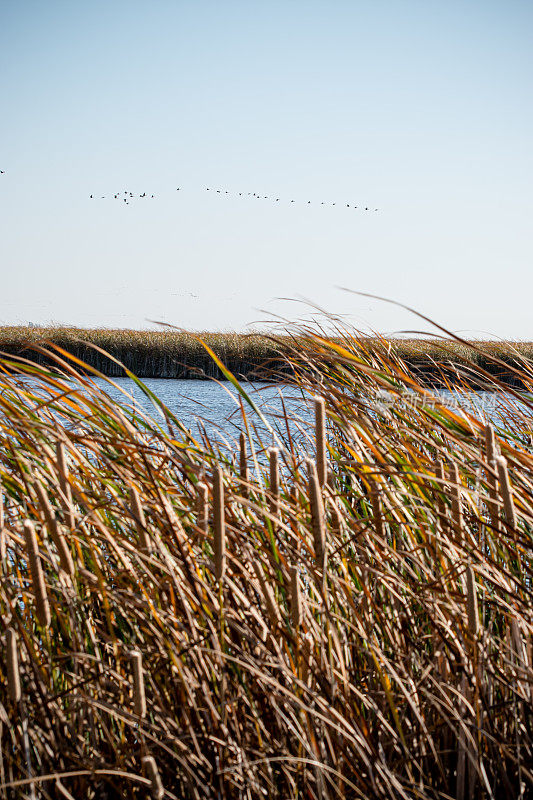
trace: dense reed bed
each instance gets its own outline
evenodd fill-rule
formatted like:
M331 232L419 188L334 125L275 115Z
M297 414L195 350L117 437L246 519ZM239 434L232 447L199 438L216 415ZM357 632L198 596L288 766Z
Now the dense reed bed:
M494 390L493 423L452 405L422 387L384 340L373 347L342 330L333 339L301 328L286 349L293 379L313 409L313 423L287 419L286 435L255 432L245 389L241 386L242 434L233 451L218 450L205 435L196 439L153 397L166 419L164 427L138 413L127 399L117 405L67 353L52 348L55 370L5 357L0 378L2 519L0 547L2 644L0 648L0 796L59 798L467 798L523 798L533 796L533 607L531 594L533 483L531 396L509 391L473 364L460 374L447 371L462 396L469 378ZM524 361L519 380L530 386L532 372Z
M120 364L105 357L102 350L108 353L139 377L190 378L223 378L222 373L213 360L208 356L199 339L204 340L235 374L248 377L255 373L275 369L280 372L291 347L291 338L255 333L246 334L233 332L225 333L208 332L196 333L166 328L159 330L87 329L62 326L52 327L0 326L0 350L12 354L27 354L28 350L45 342L53 342L108 376L122 376L124 372ZM509 366L533 357L533 344L525 342L479 341L473 347L466 342L423 338L410 339L398 338L390 340L389 344L396 356L402 359L423 378L435 384L439 363L449 363L463 365L473 363L498 376L505 375L508 382L510 378ZM367 349L380 348L380 337L366 337ZM43 354L36 356L43 362Z

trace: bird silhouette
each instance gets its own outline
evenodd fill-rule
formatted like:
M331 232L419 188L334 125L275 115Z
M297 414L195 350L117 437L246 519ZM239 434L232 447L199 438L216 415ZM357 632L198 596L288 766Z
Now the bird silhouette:
M289 201L292 203L293 203L296 201L294 200Z
M4 170L0 170L0 174L5 174L5 171Z
M90 199L94 198L93 197L92 193L90 196Z

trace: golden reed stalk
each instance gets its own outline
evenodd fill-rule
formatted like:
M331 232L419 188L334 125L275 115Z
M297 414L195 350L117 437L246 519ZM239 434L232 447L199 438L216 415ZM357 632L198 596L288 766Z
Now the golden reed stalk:
M326 546L326 539L325 516L324 508L321 489L318 478L315 462L311 459L307 459L308 481L308 488L310 503L312 529L315 555L318 569L325 570Z
M72 495L70 485L68 479L68 469L64 444L61 440L56 443L56 456L59 481L62 496L61 503L63 508L65 523L69 529L73 529L75 524L72 502Z
M142 661L142 655L140 651L136 650L130 653L130 657L132 666L133 688L134 712L139 718L144 718L146 714L146 701L144 679L144 673Z
M320 487L325 485L327 478L327 455L326 432L326 423L325 400L321 397L314 397L315 424L316 454L316 462L317 476Z
M14 704L18 704L21 699L21 684L18 660L18 648L16 631L11 627L6 630L7 658L7 667L8 687L9 697Z
M269 450L269 511L274 516L279 516L280 506L280 485L279 462L279 451L276 447Z
M142 759L142 763L145 773L151 784L151 795L153 800L162 800L165 793L157 764L153 756L144 756Z
M151 540L146 528L146 520L143 507L137 489L133 485L130 489L130 500L131 508L139 541L141 551L146 554L150 553L152 549Z
M196 485L196 527L203 535L207 535L208 531L209 517L208 492L208 486L203 481L199 481Z
M497 480L493 470L496 470L496 460L498 453L493 425L489 424L485 427L485 452L487 464L489 468L485 471L489 497L487 501L487 506L492 529L496 533L500 528L500 518L498 508L498 489Z
M42 484L38 480L34 486L45 520L46 526L58 552L60 561L61 567L71 578L74 574L74 565L71 554L66 540L60 529L55 513L51 505L47 494Z
M452 525L455 531L456 539L457 543L461 545L464 544L463 511L462 508L461 483L457 464L453 462L449 468L449 474L451 497Z
M31 521L27 520L24 523L24 534L26 545L35 598L37 619L43 628L47 628L51 622L51 617L50 608L47 595L45 580L40 557L35 529Z
M222 581L225 573L226 557L225 515L224 504L224 488L222 471L219 465L216 465L213 471L213 516L214 538L214 560L215 576L218 581Z
M290 576L291 580L290 587L290 609L291 625L296 636L298 636L300 628L302 611L301 589L300 584L298 569L296 565L290 566Z
M508 526L513 529L516 529L516 517L512 494L512 490L509 477L507 461L503 456L496 457L496 463L500 489L502 495L506 519Z
M249 471L247 461L247 450L245 433L241 432L239 439L239 476L242 482L242 486L241 491L244 497L248 499L249 493Z

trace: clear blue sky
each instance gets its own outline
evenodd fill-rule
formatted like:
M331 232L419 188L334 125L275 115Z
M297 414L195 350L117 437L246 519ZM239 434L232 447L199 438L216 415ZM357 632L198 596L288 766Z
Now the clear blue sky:
M314 0L127 2L2 0L0 14L0 89L2 101L0 164L1 264L0 323L51 322L143 328L154 318L197 329L238 329L262 316L259 309L294 316L304 310L275 297L305 297L333 311L352 314L355 321L387 332L420 324L390 307L339 292L337 285L381 295L411 304L449 327L471 334L533 339L533 181L533 5L530 1L420 2ZM99 197L127 190L156 196L128 204ZM251 191L281 200L257 200L237 195ZM346 203L379 208L379 213L347 209Z

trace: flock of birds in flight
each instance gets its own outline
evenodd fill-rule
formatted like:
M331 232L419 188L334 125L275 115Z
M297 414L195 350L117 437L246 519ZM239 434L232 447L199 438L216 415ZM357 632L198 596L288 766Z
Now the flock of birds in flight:
M132 200L144 200L145 198L154 199L156 195L145 192L141 194L135 194L126 190L123 192L115 192L111 195L107 195L103 194L98 196L93 194L89 195L90 200L98 199L103 200L109 199L120 200L127 205L131 204ZM231 192L227 189L216 189L206 188L206 192L213 192L213 194L227 194L240 197L246 197L257 200L270 200L275 203L296 203L296 200L284 200L280 197L271 197L253 192ZM379 208L371 208L368 206L356 206L355 203L330 203L323 200L319 203L314 203L314 205L328 206L335 206L358 209L361 211L379 211ZM0 169L0 175L5 175L5 169ZM313 205L312 201L309 199L305 205ZM177 187L176 192L181 191L181 187Z
M222 189L207 188L204 190L216 194L228 195L256 199L269 200L272 202L284 202L290 204L303 202L292 199L284 201L281 197L265 196L252 192L232 192ZM133 200L146 199L154 199L156 195L145 192L141 194L136 194L126 190L108 195L99 196L91 194L88 199L109 199L120 200L129 205ZM357 209L367 212L376 212L380 209L366 206L359 206L352 203L340 203L323 201L319 202L308 200L304 205L336 206ZM181 191L181 187L177 187L176 191Z
M148 199L154 199L156 195L145 192L137 195L127 190L108 195L96 196L92 193L88 199L108 199L121 200L126 204L130 204L134 200L150 198ZM298 202L292 198L290 201L277 197L265 196L252 192L240 192L236 193L221 189L215 189L207 187L205 191L210 191L217 194L229 195L243 197L250 197L250 199L258 199L269 200L273 202L285 202L291 204ZM341 203L321 201L320 203L314 203L309 199L305 205L336 206L357 209L367 212L377 212L379 209L347 203ZM0 170L0 174L5 174L5 170ZM178 187L176 191L180 191L182 187Z

